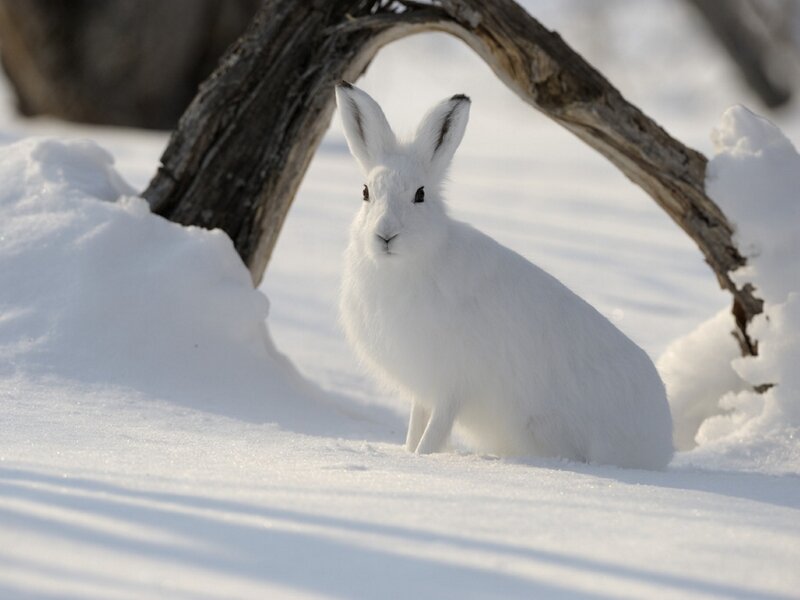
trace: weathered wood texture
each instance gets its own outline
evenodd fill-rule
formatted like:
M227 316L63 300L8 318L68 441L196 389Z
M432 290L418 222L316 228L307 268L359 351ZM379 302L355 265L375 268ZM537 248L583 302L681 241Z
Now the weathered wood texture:
M512 0L440 0L435 6L411 1L332 0L298 4L289 0L267 0L252 26L228 53L183 116L162 159L162 166L145 193L156 212L182 223L222 228L230 235L256 282L260 281L294 194L329 122L334 105L333 84L340 79L356 80L379 48L394 39L420 31L440 30L461 38L487 62L502 81L525 100L599 151L652 197L698 245L722 286L734 295L740 341L744 352L754 354L757 346L746 334L746 325L763 306L750 287L737 288L728 274L746 263L732 239L733 227L703 189L707 158L670 137L662 128L624 99L612 85L553 32L549 31Z
M340 30L335 26L374 14L374 2L362 0L320 0L298 3L288 0L266 0L251 26L223 58L217 71L206 81L180 121L161 160L162 166L144 194L154 211L177 222L221 228L229 234L256 282L260 281L297 188L330 121L334 107L334 84L341 79L356 79L380 47L394 37L404 36L416 24L430 17L430 9L420 10L401 19L393 12L391 23Z

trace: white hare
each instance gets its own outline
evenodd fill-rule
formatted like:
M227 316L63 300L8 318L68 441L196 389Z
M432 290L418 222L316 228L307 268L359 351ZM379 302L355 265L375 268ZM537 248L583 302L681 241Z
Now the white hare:
M440 192L445 172L465 132L471 100L460 94L441 102L425 116L412 142L398 142L378 104L365 92L343 81L335 92L349 147L366 177L361 208L352 225L345 261L340 307L344 331L360 357L382 381L399 388L413 400L406 444L408 450L426 454L442 450L457 423L478 450L502 455L547 456L641 468L662 468L672 459L672 425L664 387L649 357L592 307L550 275L472 227L449 217Z

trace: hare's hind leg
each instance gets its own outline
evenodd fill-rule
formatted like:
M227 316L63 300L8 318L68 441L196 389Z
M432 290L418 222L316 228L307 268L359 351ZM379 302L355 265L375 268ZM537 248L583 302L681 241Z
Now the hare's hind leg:
M432 410L430 419L419 443L416 449L417 454L425 454L442 451L450 435L455 420L457 408L456 403L451 401L436 405Z
M417 401L414 401L412 405L405 447L410 452L414 452L417 448L430 418L430 412Z

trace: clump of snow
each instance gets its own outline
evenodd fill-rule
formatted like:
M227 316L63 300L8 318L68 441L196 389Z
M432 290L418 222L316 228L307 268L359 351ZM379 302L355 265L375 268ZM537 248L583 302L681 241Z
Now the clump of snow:
M250 277L225 233L178 225L151 214L147 202L137 197L114 169L112 156L92 142L30 139L0 149L0 279L0 377L62 378L88 385L110 384L205 410L252 420L273 420L290 424L299 407L313 392L273 348L265 324L269 305L265 296L253 288Z
M736 224L735 240L748 259L748 265L736 272L734 278L740 286L749 282L757 287L759 295L769 307L783 304L791 293L800 291L800 238L797 234L800 226L800 156L793 145L779 129L769 121L752 113L742 106L735 106L725 112L719 125L712 134L716 155L708 166L708 192Z
M741 466L759 466L777 470L800 471L800 374L800 235L800 156L792 144L775 125L738 105L726 111L712 137L717 152L708 169L707 191L736 226L735 240L748 259L748 264L733 274L737 285L753 284L758 296L764 300L764 312L753 320L750 330L760 346L758 357L731 356L731 343L722 343L726 331L732 330L731 322L719 315L670 348L661 360L661 367L672 393L671 401L676 423L676 439L685 447L690 437L701 447L695 453L717 461L727 459ZM691 363L705 365L716 362L709 376L703 377ZM774 384L765 394L757 393L752 388L764 384ZM690 386L675 381L698 377L699 384ZM738 376L738 383L729 376L728 363ZM710 401L714 390L717 395L716 403ZM702 391L703 385L709 388L709 394Z
M688 450L696 446L695 437L702 423L710 417L720 413L719 400L722 395L732 390L739 391L747 386L733 369L731 361L740 356L739 346L732 333L736 325L729 306L688 334L671 343L660 357L657 364L658 370L665 382L673 418L673 434L675 446L678 450Z

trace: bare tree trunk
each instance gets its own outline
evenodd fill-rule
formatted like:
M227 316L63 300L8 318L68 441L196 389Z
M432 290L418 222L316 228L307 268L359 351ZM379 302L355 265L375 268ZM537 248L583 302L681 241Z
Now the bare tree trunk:
M372 0L323 0L301 4L288 0L265 1L253 24L223 58L220 67L203 86L179 123L161 160L161 168L144 194L156 212L177 222L220 228L229 234L256 282L260 281L290 205L314 153L329 124L334 106L333 85L342 78L357 79L382 44L413 31L412 23L433 19L428 9L402 18L392 13L393 23L377 28L354 28L337 32L338 25L371 15Z
M181 223L223 228L230 236L256 282L260 281L292 199L329 122L334 106L333 85L340 79L356 80L382 45L415 32L437 30L454 34L472 47L516 94L595 148L652 197L698 245L722 286L733 294L743 351L755 355L757 348L746 332L746 325L763 307L749 285L738 289L728 274L746 263L732 240L733 227L704 191L707 158L674 139L627 100L555 33L547 30L512 0L441 0L434 6L411 1L333 0L297 4L291 0L266 1L250 29L230 50L183 116L162 158L162 166L144 194L156 212Z
M2 44L2 63L15 91L20 111L25 115L46 114L83 122L171 129L197 92L197 87L213 70L221 54L247 27L259 5L259 0L71 0L0 0L0 40Z
M771 31L765 14L761 14L760 9L768 11L785 8L774 3L761 0L688 0L699 12L707 23L711 31L728 53L748 85L760 98L767 107L774 108L787 103L791 98L793 89L796 85L795 74L786 63L786 43Z

